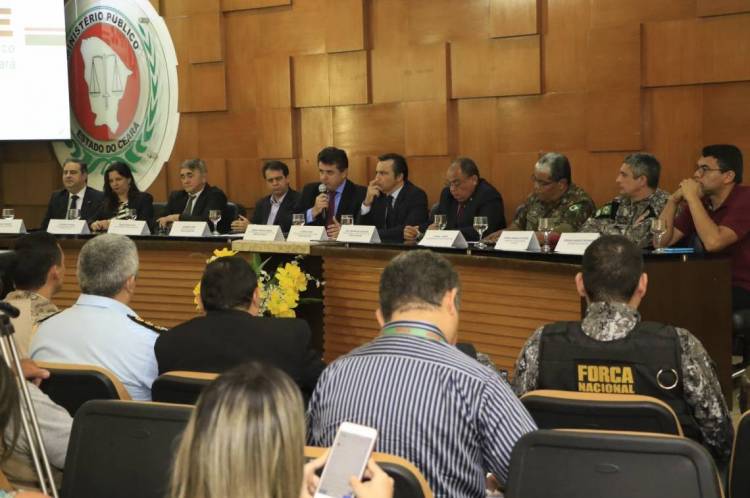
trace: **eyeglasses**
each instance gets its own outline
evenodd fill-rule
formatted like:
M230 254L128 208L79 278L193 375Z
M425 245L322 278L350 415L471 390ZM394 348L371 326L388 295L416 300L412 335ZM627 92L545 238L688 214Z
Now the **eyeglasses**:
M703 176L706 172L713 171L722 171L721 168L711 168L705 165L700 165L696 166L695 171L699 176Z
M460 178L455 180L449 181L444 182L445 187L452 188L457 188L461 186L462 184L466 179L462 178Z
M556 183L558 183L553 180L541 180L537 178L533 175L531 175L531 180L535 186L536 185L537 185L541 187L546 187Z

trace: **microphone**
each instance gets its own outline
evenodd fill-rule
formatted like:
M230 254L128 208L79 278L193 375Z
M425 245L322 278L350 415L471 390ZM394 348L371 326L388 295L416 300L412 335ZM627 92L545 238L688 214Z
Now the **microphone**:
M320 194L328 193L327 192L327 188L324 184L320 183L318 189ZM321 213L325 222L326 218L327 220L327 208L324 208L321 212Z
M13 318L19 317L20 312L18 308L4 301L0 301L0 311L4 313Z

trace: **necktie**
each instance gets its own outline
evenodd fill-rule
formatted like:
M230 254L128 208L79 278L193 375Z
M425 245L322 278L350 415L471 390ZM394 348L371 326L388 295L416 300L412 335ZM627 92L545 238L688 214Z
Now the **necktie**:
M335 212L336 208L335 202L336 192L334 191L328 191L328 205L326 219L326 226L333 224L335 216Z
M386 207L385 224L385 228L393 227L394 223L394 199L392 195L388 195L386 198Z
M464 208L464 204L463 203L459 203L457 210L456 221L456 223L457 227L460 223L460 220L463 213Z
M77 201L79 198L79 196L74 194L70 196L68 211L71 209L77 209ZM68 216L68 212L66 212L66 220Z
M189 199L185 208L182 214L185 215L190 216L192 213L194 203L196 196L195 194L189 194Z

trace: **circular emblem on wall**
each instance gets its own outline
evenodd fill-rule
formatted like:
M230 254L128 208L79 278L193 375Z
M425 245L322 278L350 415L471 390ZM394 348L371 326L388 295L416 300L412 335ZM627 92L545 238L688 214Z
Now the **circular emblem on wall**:
M65 7L71 117L71 140L52 143L60 164L69 157L87 163L89 167L89 186L102 189L103 173L110 162L123 161L130 165L139 188L143 191L150 186L172 151L178 127L177 60L173 44L165 23L147 0L68 0Z

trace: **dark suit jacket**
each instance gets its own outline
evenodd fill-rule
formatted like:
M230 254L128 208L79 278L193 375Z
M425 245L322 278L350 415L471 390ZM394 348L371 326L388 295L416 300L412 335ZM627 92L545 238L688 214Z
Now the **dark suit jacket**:
M460 230L466 240L478 241L478 234L473 227L473 217L478 216L486 216L488 220L488 229L483 233L486 235L506 227L502 197L498 191L484 179L480 180L473 194L465 204L460 219L457 219L457 215L459 204L451 194L448 187L444 188L441 194L436 214L447 214L447 222L446 229ZM421 229L424 230L432 220L422 225Z
M65 189L54 192L51 196L45 216L41 225L42 229L46 229L51 219L66 219L70 193ZM89 222L93 221L100 207L103 196L102 192L87 186L81 206L80 218Z
M180 214L180 221L204 221L209 222L209 211L218 209L222 211L222 218L219 223L218 230L223 233L228 233L232 220L227 219L227 198L224 192L217 187L206 184L202 193L195 202L190 216L182 215L188 201L188 194L183 190L171 192L168 199L166 211L167 214Z
M283 232L288 232L290 228L292 220L292 214L294 207L298 200L299 196L298 192L290 188L287 193L282 202L277 213L274 223L280 226ZM271 211L271 206L270 195L261 198L256 204L251 220L251 224L265 224Z
M403 230L406 225L417 226L427 222L428 218L427 196L424 191L407 180L395 201L392 225L386 228L386 209L388 200L386 195L381 195L375 198L369 212L365 215L359 217L358 224L376 226L381 240L385 242L403 242Z
M358 216L361 205L366 195L366 188L347 180L345 186L337 205L336 219L340 221L341 214L348 214ZM315 182L306 184L294 209L294 213L301 213L306 214L307 210L313 207L316 198L320 193L318 189L321 182ZM321 212L310 225L325 225L325 219Z
M153 199L151 194L147 192L136 192L129 195L128 205L130 209L136 209L137 213L137 219L146 221L152 231L153 229L154 216ZM117 206L111 207L104 196L100 203L100 207L94 219L97 220L112 219L116 214L117 210Z
M219 373L245 362L253 360L267 363L281 369L297 382L304 393L310 394L314 388L318 378L325 366L319 354L310 348L311 332L306 322L300 319L254 317L243 310L209 311L206 316L197 317L159 334L154 347L160 374L174 370L213 372Z

